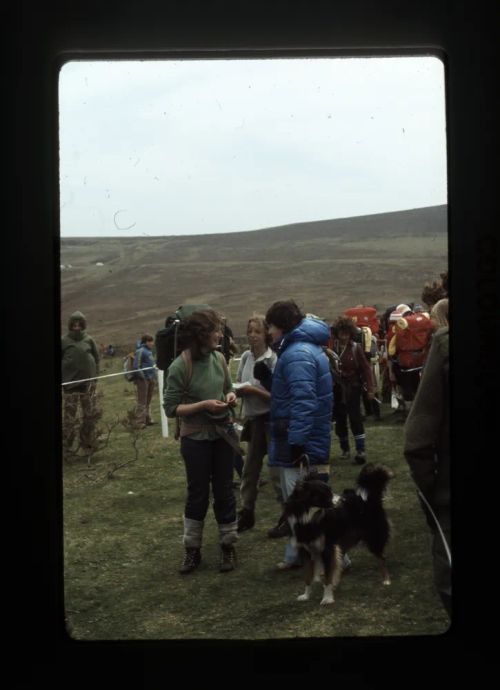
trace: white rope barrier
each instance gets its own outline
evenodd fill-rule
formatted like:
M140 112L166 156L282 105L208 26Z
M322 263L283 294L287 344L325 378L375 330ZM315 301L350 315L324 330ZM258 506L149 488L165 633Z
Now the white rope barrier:
M98 376L93 376L95 377L80 380L63 382L61 385L64 386L79 383L91 381L96 381L94 380L118 376L125 376L125 372L121 372L117 373ZM144 371L158 368L155 366L151 366L153 367L148 367L140 369L135 369L132 371Z
M418 494L424 502L431 514L437 527L440 536L449 562L450 569L452 565L451 552L448 544L440 524L429 503L426 499L423 493L418 488L417 490Z

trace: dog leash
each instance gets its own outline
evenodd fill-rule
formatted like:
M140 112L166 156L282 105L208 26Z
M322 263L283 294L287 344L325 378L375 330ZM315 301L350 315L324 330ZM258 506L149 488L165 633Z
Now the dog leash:
M444 546L446 552L450 567L450 569L452 565L451 552L439 522L431 507L422 492L417 488L417 492L429 510L436 524Z

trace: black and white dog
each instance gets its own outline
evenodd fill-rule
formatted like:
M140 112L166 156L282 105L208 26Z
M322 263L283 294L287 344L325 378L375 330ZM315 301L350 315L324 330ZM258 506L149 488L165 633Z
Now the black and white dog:
M285 503L280 523L288 519L293 526L293 539L298 549L304 568L306 588L304 594L298 597L301 602L309 599L313 580L319 580L322 573L324 589L321 605L334 603L333 593L340 580L342 571L341 561L343 555L360 542L364 542L380 563L384 585L390 585L390 578L385 562L384 551L390 535L390 527L383 505L383 496L388 483L395 473L383 464L366 463L358 476L356 488L344 490L341 496L334 496L330 488L324 481L317 479L315 472L310 472L298 480L293 491Z

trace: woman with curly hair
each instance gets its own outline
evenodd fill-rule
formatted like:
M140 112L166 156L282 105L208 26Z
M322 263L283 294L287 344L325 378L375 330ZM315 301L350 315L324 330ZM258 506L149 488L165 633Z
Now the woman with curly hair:
M234 448L236 441L230 408L236 404L236 396L224 356L217 350L222 334L222 324L219 315L211 309L196 311L181 325L183 337L189 346L170 364L164 392L163 404L167 417L180 417L180 434L181 452L185 465L187 480L187 496L184 514L184 529L183 542L186 553L179 573L186 574L197 568L201 561L201 550L204 521L208 510L211 485L214 501L213 508L218 526L221 551L220 572L234 570L236 559L234 544L237 538L236 504L232 480L233 476Z
M361 345L354 340L357 334L356 326L351 318L341 316L332 324L331 331L333 338L333 348L338 357L338 367L337 374L334 378L334 395L333 418L335 425L335 432L339 440L343 459L350 459L350 450L348 430L348 422L354 438L356 454L354 459L357 464L365 464L365 434L360 405L362 392L362 388L366 387L366 398L371 401L374 397L374 385L371 369L366 359Z

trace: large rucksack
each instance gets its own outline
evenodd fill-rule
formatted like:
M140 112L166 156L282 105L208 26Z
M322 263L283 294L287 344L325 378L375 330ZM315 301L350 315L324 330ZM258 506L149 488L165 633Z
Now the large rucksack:
M157 368L166 372L172 362L187 346L186 338L179 327L182 322L190 316L193 312L206 309L210 309L210 306L201 304L203 305L184 305L179 307L174 314L167 317L165 323L165 327L157 331L155 336L156 364Z
M380 327L380 323L378 318L376 309L373 307L361 306L359 306L347 309L343 312L344 315L352 319L358 328L364 327L368 327L373 335L377 335Z
M135 380L136 376L136 372L134 370L133 365L135 354L132 350L123 359L123 370L125 379L130 382Z
M389 354L394 353L396 361L402 369L417 369L423 366L429 347L433 326L432 322L428 316L422 313L418 313L409 315L396 321L393 327L393 331L394 335L389 348Z
M357 333L353 338L354 342L356 342L360 344L368 360L371 357L372 353L375 355L377 351L377 343L376 338L372 337L372 332L370 328L366 326L362 326L357 328Z

